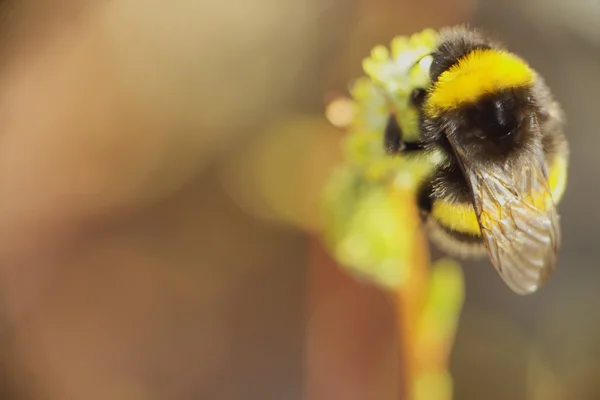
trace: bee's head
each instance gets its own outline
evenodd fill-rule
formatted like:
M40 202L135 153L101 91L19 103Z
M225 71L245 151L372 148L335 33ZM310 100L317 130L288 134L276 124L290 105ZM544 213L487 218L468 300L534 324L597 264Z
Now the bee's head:
M533 89L535 74L524 61L512 54L494 49L476 49L462 57L452 66L439 75L428 93L423 106L423 117L427 130L438 135L438 141L444 143L446 135L455 135L454 140L473 156L484 161L510 158L529 148L539 133L537 129L537 107Z

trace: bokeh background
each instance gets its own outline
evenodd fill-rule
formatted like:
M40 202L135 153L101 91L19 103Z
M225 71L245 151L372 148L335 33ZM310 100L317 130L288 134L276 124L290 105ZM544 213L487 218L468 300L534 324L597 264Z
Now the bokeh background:
M0 399L125 399L275 399L397 399L399 370L394 304L382 291L349 278L326 256L313 232L317 224L314 204L327 173L339 160L338 144L343 132L330 125L323 112L331 98L347 92L349 82L362 74L361 61L376 44L388 44L394 36L459 23L478 25L496 34L544 76L567 112L572 156L569 185L561 208L564 242L558 271L539 294L523 298L510 293L488 263L464 263L466 300L451 360L456 399L591 400L600 399L600 274L597 248L600 229L597 109L600 105L600 2L593 0L571 2L540 0L307 0L299 1L87 0L2 0L0 4L0 224L1 366Z

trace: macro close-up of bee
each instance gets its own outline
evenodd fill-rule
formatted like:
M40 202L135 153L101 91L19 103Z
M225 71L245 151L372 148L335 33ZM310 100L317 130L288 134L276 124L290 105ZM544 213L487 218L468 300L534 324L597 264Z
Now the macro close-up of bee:
M284 1L0 0L2 65L0 69L0 324L0 399L21 400L272 400L600 400L600 316L592 308L600 302L600 184L600 138L596 117L600 103L600 0L574 1L522 0L394 0Z
M430 57L429 86L414 89L409 100L418 112L419 140L411 142L402 140L402 130L392 113L384 133L384 145L388 154L422 157L437 151L442 156L434 171L420 185L417 202L430 238L440 249L453 256L464 258L486 255L510 289L519 294L533 293L546 281L556 266L561 239L561 231L557 206L565 190L568 159L568 147L564 132L563 109L553 97L543 78L518 56L478 31L463 27L441 29L438 42Z

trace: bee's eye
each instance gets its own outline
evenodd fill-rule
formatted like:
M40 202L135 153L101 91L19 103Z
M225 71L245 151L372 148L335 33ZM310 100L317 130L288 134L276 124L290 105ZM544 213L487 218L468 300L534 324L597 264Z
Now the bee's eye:
M410 100L412 105L417 108L421 107L425 99L426 94L426 90L422 88L416 88L411 92L410 96Z
M388 154L395 154L401 151L403 146L402 137L402 131L396 119L395 115L391 114L388 119L388 121L384 133L384 148Z

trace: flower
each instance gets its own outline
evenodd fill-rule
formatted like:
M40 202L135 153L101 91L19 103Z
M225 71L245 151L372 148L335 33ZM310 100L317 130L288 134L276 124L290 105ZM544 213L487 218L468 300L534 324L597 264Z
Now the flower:
M452 396L452 379L448 370L448 360L464 299L463 277L461 267L452 260L439 260L429 269L429 256L416 203L417 191L421 182L440 163L439 154L429 154L417 157L388 156L384 148L383 136L390 113L394 112L402 131L404 139L411 141L419 138L418 114L410 101L412 90L428 86L432 51L437 42L437 33L431 29L409 36L396 37L392 42L391 51L382 46L376 46L362 64L366 75L356 80L351 88L353 117L343 142L343 162L331 175L323 191L322 216L322 234L327 246L339 265L358 278L368 281L396 294L405 397L414 400L449 400Z
M391 52L382 46L378 46L373 49L370 56L363 61L363 69L373 83L381 88L391 102L396 112L399 124L407 140L415 140L418 136L417 112L410 104L410 95L414 88L425 87L429 81L429 69L432 59L430 55L437 42L437 31L427 29L410 37L402 36L394 38L391 44Z
M426 86L429 80L427 58L436 44L436 32L429 29L408 37L402 36L392 40L391 51L382 46L376 46L362 64L366 75L357 79L350 88L353 104L354 115L342 145L344 162L331 176L323 194L323 234L331 251L341 265L346 267L356 275L367 278L385 287L397 287L402 281L411 262L410 258L413 234L419 219L412 208L403 206L412 202L418 183L431 172L437 161L433 156L415 158L391 157L384 150L383 135L390 113L390 108L394 110L404 135L409 140L418 138L417 111L410 105L410 94L413 89Z

